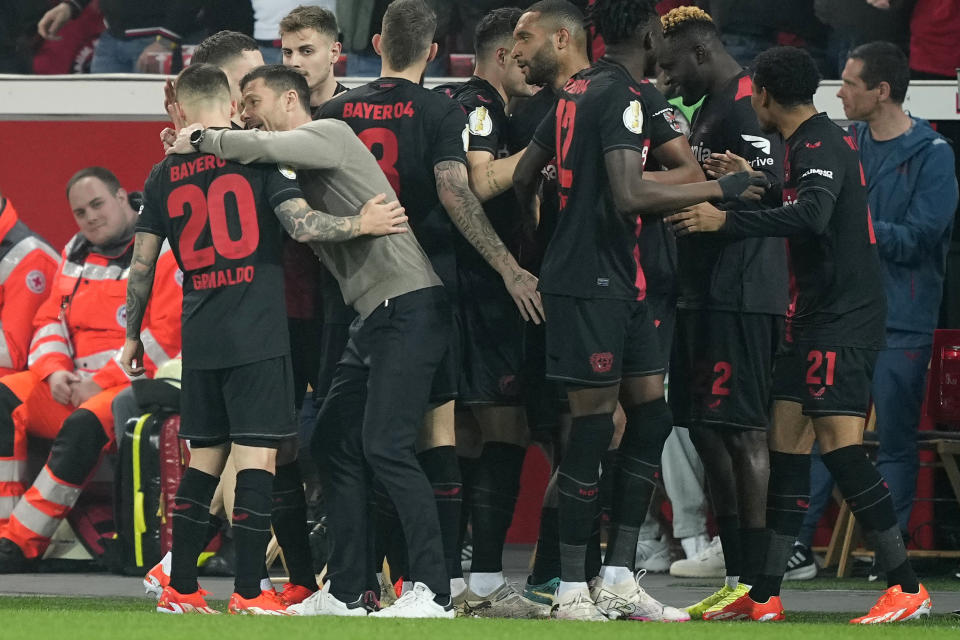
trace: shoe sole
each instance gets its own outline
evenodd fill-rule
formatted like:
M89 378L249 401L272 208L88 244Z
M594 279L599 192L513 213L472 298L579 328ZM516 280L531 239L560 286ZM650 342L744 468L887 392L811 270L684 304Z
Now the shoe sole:
M815 563L810 565L801 567L785 572L783 579L785 581L796 581L809 580L817 577L819 571Z
M893 618L889 618L890 613L883 616L879 616L874 619L860 622L851 621L852 624L864 625L867 624L881 624L897 622L905 622L918 619L922 617L928 617L931 613L933 604L927 601L912 613L904 617Z
M722 578L726 577L725 567L721 567L710 571L705 570L701 571L694 570L686 571L682 569L676 569L672 565L669 572L671 576L681 578Z

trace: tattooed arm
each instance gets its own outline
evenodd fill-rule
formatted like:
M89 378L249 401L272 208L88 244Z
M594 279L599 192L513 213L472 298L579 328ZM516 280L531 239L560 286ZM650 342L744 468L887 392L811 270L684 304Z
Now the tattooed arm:
M525 320L533 320L537 325L544 316L539 294L536 290L537 280L533 275L521 268L493 229L479 202L470 189L466 165L456 161L443 161L436 164L434 168L437 191L440 200L454 223L466 239L503 278L508 291L513 298Z
M495 159L493 155L487 151L468 151L466 156L469 167L469 178L470 186L479 201L485 202L509 190L513 185L512 179L514 171L524 151L519 152L506 158Z
M126 340L120 359L120 364L126 373L131 376L142 375L145 371L143 346L139 336L153 286L157 261L161 252L162 238L151 233L137 232L135 238L134 249L127 282L126 313Z
M376 236L407 232L407 218L404 214L404 209L397 200L384 204L385 194L379 194L366 202L358 215L344 217L332 215L311 209L307 202L301 198L291 198L277 205L274 210L281 223L289 235L298 242L342 242L364 235L372 235Z

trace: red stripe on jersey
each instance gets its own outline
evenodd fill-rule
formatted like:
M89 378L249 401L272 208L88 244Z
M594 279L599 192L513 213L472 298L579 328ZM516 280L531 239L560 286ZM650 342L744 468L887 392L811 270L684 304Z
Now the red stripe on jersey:
M792 320L796 311L797 297L798 293L795 273L792 265L789 240L785 240L785 247L787 260L788 272L789 300L785 321L784 332L784 341L791 344L793 341Z
M735 97L735 101L738 101L746 97L748 98L752 96L752 81L749 76L745 76L739 79L738 90Z
M876 244L876 240L874 228L872 222L872 213L868 204L867 209L868 236L869 238L870 244L874 245Z
M635 280L634 284L638 291L636 300L640 301L645 299L646 291L646 285L645 276L641 266L641 259L639 246L635 241L633 251L633 255L636 269ZM642 227L642 217L638 215L636 218L634 233L638 242Z
M858 147L855 140L852 136L843 136L844 141L850 146L850 148L856 151Z

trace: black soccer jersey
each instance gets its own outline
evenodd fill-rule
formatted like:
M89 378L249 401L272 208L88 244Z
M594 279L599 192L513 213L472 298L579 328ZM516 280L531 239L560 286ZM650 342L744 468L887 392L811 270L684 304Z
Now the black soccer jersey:
M678 240L680 296L678 302L679 308L762 313L781 315L787 310L788 292L785 246L782 240L773 238L751 238L732 241L729 237L696 234ZM719 153L729 150L746 159L755 170L764 172L772 185L782 185L782 140L779 134L766 134L762 132L751 104L751 77L744 71L719 91L706 97L694 116L691 126L690 144L695 156L701 164L714 152ZM768 206L778 206L778 202L766 200Z
M243 165L204 154L171 155L155 166L146 182L137 230L168 238L183 275L182 343L184 364L193 369L222 369L289 354L281 252L282 228L273 208L288 199L303 197L296 180L274 165Z
M644 299L646 286L636 241L640 228L640 215L629 220L616 212L604 160L606 153L622 149L636 151L646 160L650 142L651 115L643 101L643 89L621 65L602 59L593 66L578 73L569 80L560 94L556 109L544 119L533 138L534 143L557 154L560 209L558 224L546 251L540 278L540 290L545 293L585 298Z
M677 264L676 240L672 231L662 218L655 216L648 216L643 221L637 240L640 261L645 277L648 294L672 300L676 294ZM652 152L659 146L683 135L673 107L652 84L645 82L641 84L642 99L651 115L650 130L650 146ZM656 165L648 162L648 167L653 170Z
M456 265L453 223L439 200L434 171L434 165L447 160L466 164L467 118L460 106L446 97L401 78L380 78L368 84L340 95L326 103L320 111L320 118L332 117L346 122L372 152L406 210L413 231L443 283L452 295L456 290Z
M506 106L499 92L486 80L474 76L451 91L450 96L462 106L468 115L468 151L478 151L490 153L495 160L511 156L509 146L509 121L505 111ZM484 210L495 231L515 257L519 255L521 238L519 208L517 198L511 189L483 203ZM482 256L470 247L465 246L460 256L472 262L483 261Z
M821 113L806 120L786 142L787 154L784 169L783 207L759 211L729 211L723 231L738 236L788 236L789 260L796 298L789 317L788 338L825 346L879 348L884 344L886 307L877 248L868 206L865 182L854 138L833 123L826 114Z
M556 227L559 210L559 200L557 190L557 170L555 158L541 171L540 217L535 236L535 246L526 248L519 262L525 268L535 274L539 275L544 253ZM545 86L532 96L519 101L517 108L510 117L508 138L510 155L524 149L530 142L537 128L547 115L553 112L556 107L558 93L551 86Z

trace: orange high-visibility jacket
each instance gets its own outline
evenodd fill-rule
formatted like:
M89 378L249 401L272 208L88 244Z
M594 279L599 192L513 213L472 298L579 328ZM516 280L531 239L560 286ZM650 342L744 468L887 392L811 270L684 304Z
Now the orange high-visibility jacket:
M0 198L0 377L26 369L29 349L33 330L33 320L38 309L49 295L59 260L57 252L46 242L20 221L11 201Z
M125 384L129 379L118 363L126 335L126 285L134 245L132 239L120 255L108 256L96 252L79 232L65 247L50 296L37 312L29 358L29 369L43 379L58 370L74 371L85 378L90 377L103 389ZM166 241L158 260L152 294L145 316L141 336L144 345L146 374L152 377L157 367L178 354L181 348L182 276Z

